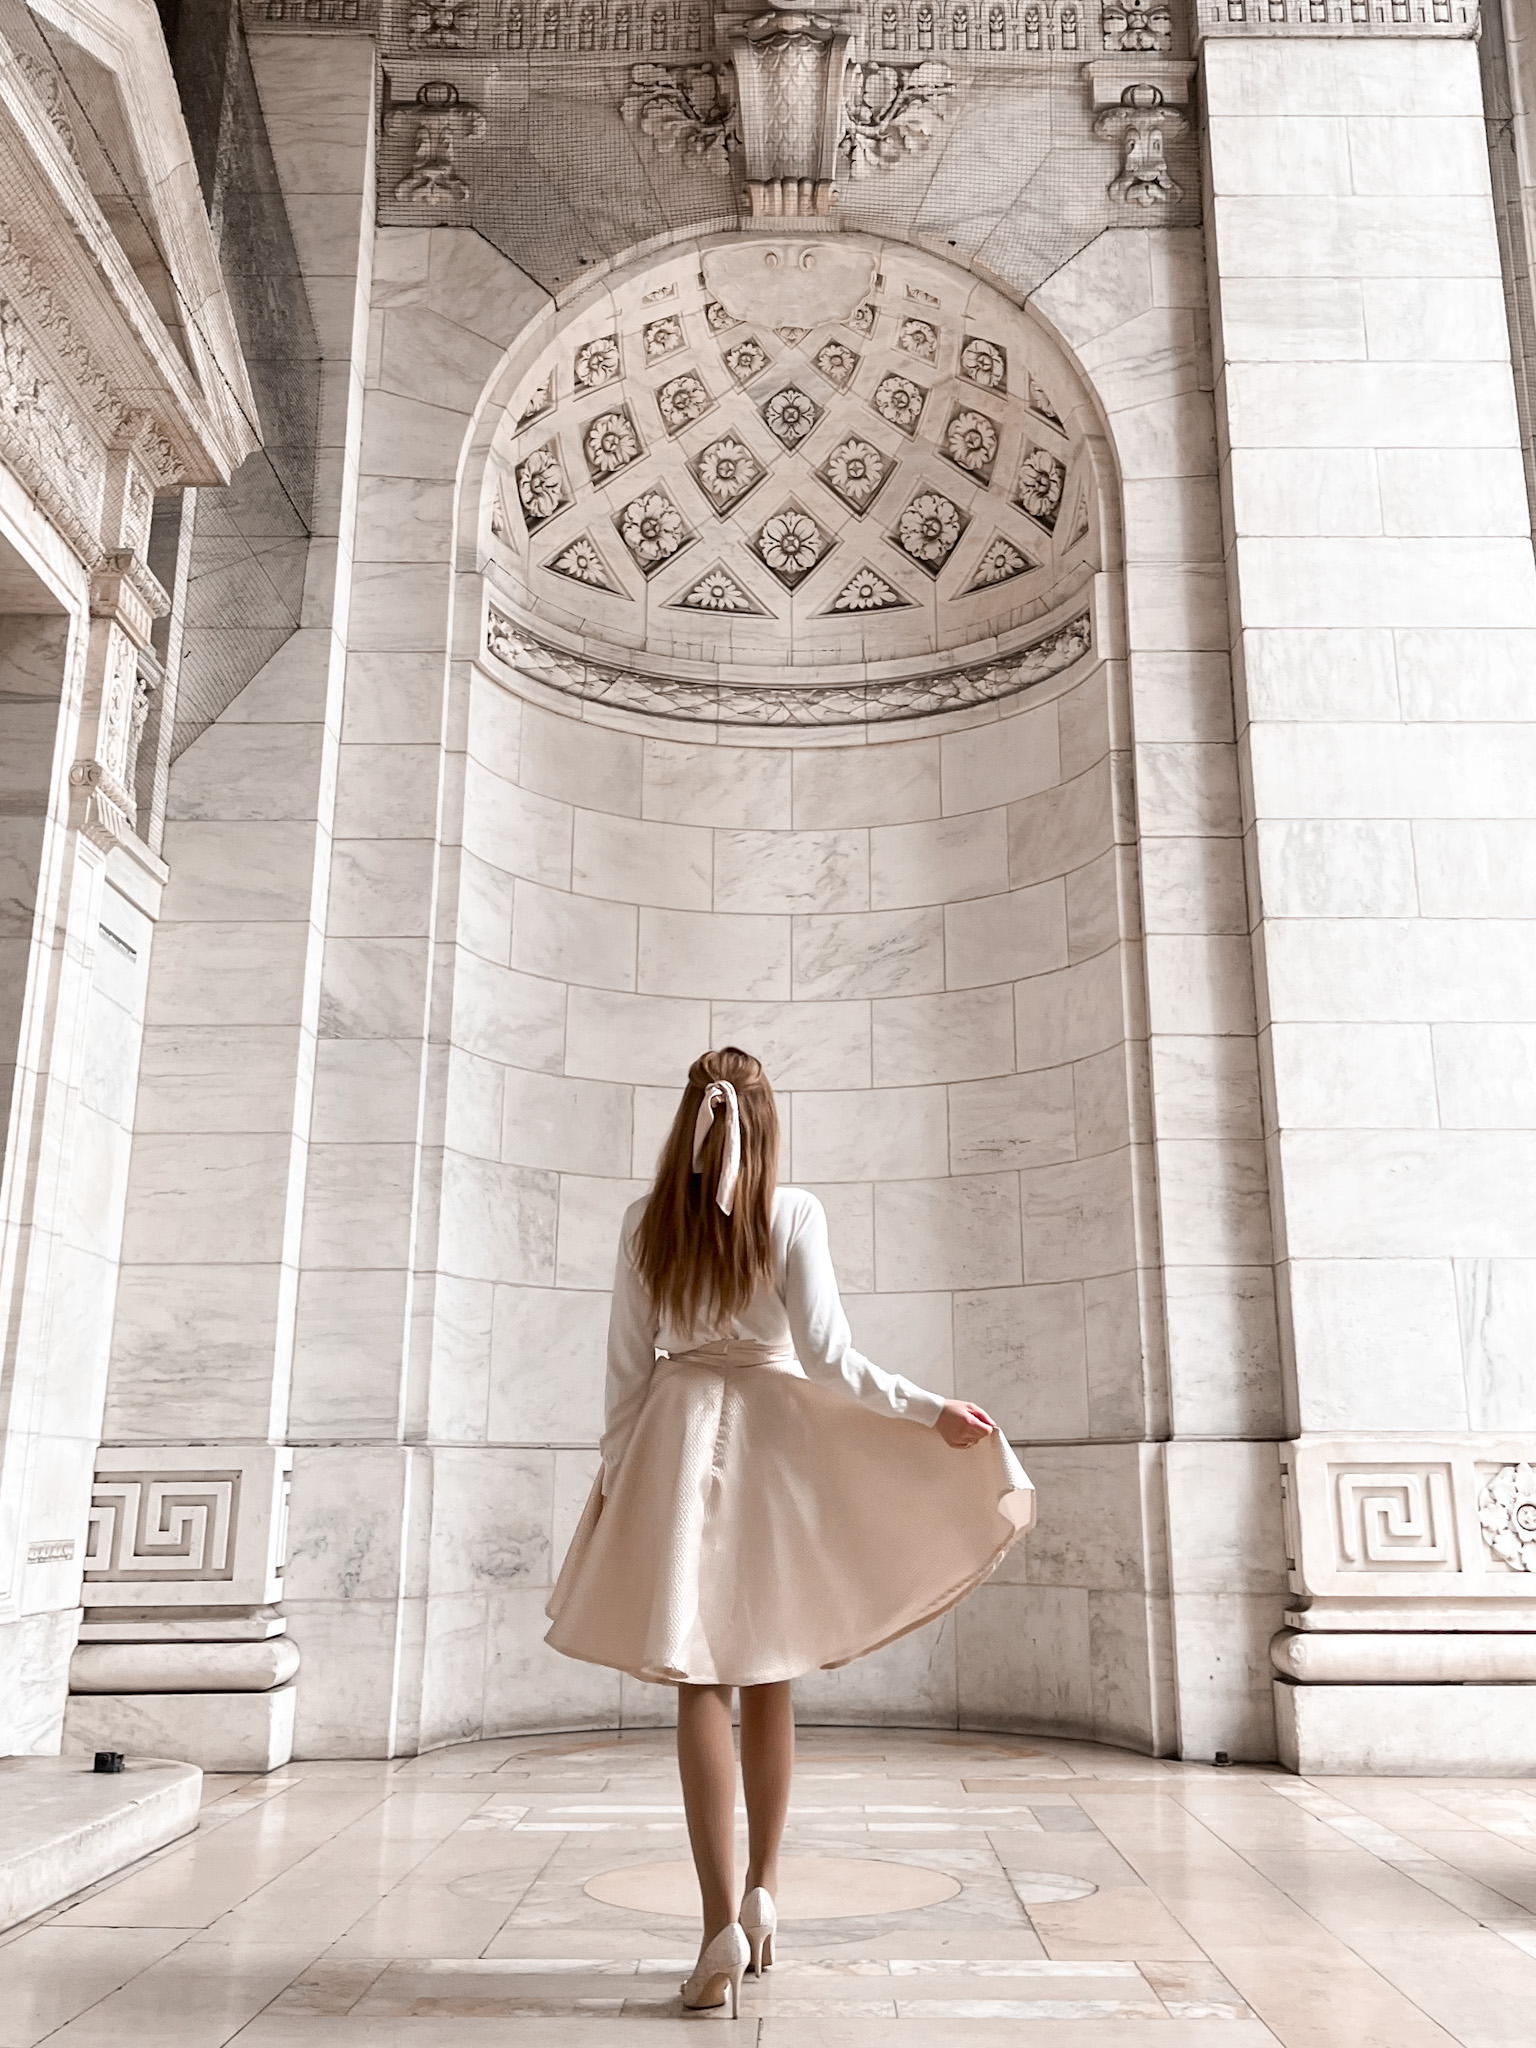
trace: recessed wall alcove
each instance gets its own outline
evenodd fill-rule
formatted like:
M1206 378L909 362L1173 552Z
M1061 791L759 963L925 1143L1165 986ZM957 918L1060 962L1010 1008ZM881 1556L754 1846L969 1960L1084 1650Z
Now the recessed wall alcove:
M1115 497L1103 433L1078 373L1043 328L990 288L918 251L869 243L860 290L774 323L731 301L730 244L686 245L571 302L514 352L481 421L462 485L485 609L470 689L447 1072L437 1312L447 1386L456 1300L492 1321L489 1445L463 1454L457 1517L502 1530L506 1574L465 1587L454 1623L486 1686L455 1687L453 1656L428 1658L423 1740L481 1729L664 1715L667 1694L560 1660L539 1643L547 1584L596 1466L606 1311L619 1218L646 1183L691 1057L728 1040L760 1054L782 1096L785 1175L823 1199L856 1340L881 1362L988 1404L1028 1452L1051 1526L955 1615L851 1669L802 1682L802 1710L828 1719L1056 1724L1155 1747L1161 1710L1144 1583L1072 1584L1074 1530L1112 1518L1128 1557L1152 1551L1141 1441L1155 1407L1139 1286L1144 1035L1116 628Z

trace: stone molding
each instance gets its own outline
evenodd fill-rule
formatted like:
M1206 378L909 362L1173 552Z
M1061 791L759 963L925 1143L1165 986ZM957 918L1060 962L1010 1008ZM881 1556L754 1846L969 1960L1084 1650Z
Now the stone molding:
M1308 1603L1287 1619L1303 1629L1536 1628L1536 1437L1470 1434L1437 1438L1311 1437L1281 1446L1281 1486L1290 1587Z
M293 1452L283 1447L132 1445L102 1448L98 1453L84 1558L82 1600L89 1609L260 1608L281 1599L286 1554L287 1510Z
M492 658L568 696L627 711L692 722L756 728L820 728L877 724L966 710L1005 700L1066 670L1092 650L1092 626L1085 609L1023 648L990 662L963 667L935 676L825 687L788 687L670 679L583 660L544 646L491 604L487 614L485 649Z
M1480 32L1479 9L1467 0L1195 0L1190 16L1192 45L1197 46L1208 38L1250 37L1377 38L1427 37L1441 39L1476 40Z
M698 59L725 54L730 36L744 17L741 11L716 12L705 0L689 0L658 13L623 0L241 0L248 33L360 34L376 38L387 54L514 57L540 62L658 58ZM1181 41L1182 16L1164 0L941 0L863 0L847 9L853 57L869 64L914 65L953 54L976 66L1079 60L1098 51L1172 51Z

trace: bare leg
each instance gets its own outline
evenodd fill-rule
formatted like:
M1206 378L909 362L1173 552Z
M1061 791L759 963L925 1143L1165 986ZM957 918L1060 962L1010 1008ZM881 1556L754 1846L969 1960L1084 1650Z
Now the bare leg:
M778 1855L790 1800L794 1762L794 1721L790 1685L788 1681L741 1688L740 1701L742 1765L749 1834L749 1858L745 1890L761 1886L776 1895L778 1884Z
M690 1842L702 1896L704 1944L735 1920L734 1879L734 1810L736 1763L731 1724L731 1687L686 1684L679 1687L677 1741L679 1768Z

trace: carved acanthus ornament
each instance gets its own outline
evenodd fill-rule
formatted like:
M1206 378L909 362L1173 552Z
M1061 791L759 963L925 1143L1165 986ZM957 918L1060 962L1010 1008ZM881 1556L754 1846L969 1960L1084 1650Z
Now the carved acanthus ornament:
M632 67L629 88L620 106L625 124L646 136L658 154L674 154L696 161L720 178L730 175L730 146L739 141L732 76L728 67L706 64L683 67L643 64Z
M930 61L906 67L883 64L852 64L848 69L842 151L853 179L863 178L929 146L937 123L946 116L955 87L948 66Z
M1149 82L1125 86L1119 105L1100 112L1095 121L1095 133L1120 144L1122 168L1107 188L1111 197L1123 203L1146 208L1175 202L1184 196L1182 187L1173 179L1166 160L1166 141L1182 137L1188 127L1182 112L1166 104L1161 88Z
M394 196L399 201L433 206L467 200L471 194L456 161L460 144L478 139L485 133L486 121L478 108L461 100L457 87L444 80L432 80L420 86L413 101L388 106L382 120L386 136L408 136L415 146L412 167L394 186Z
M864 178L928 146L956 88L948 67L942 63L851 62L850 49L862 17L844 12L812 13L774 0L763 13L717 16L717 40L730 53L730 64L634 64L620 109L626 125L645 135L657 152L692 159L716 175L728 176L733 158L741 158L750 224L772 225L788 219L830 228L840 165L855 178Z

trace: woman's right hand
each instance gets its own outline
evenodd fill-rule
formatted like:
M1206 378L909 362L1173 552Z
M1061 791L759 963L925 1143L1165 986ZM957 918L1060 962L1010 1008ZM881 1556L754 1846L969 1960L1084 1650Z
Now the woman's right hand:
M953 1448L968 1449L994 1432L996 1425L986 1411L973 1403L948 1399L934 1425L947 1445Z

